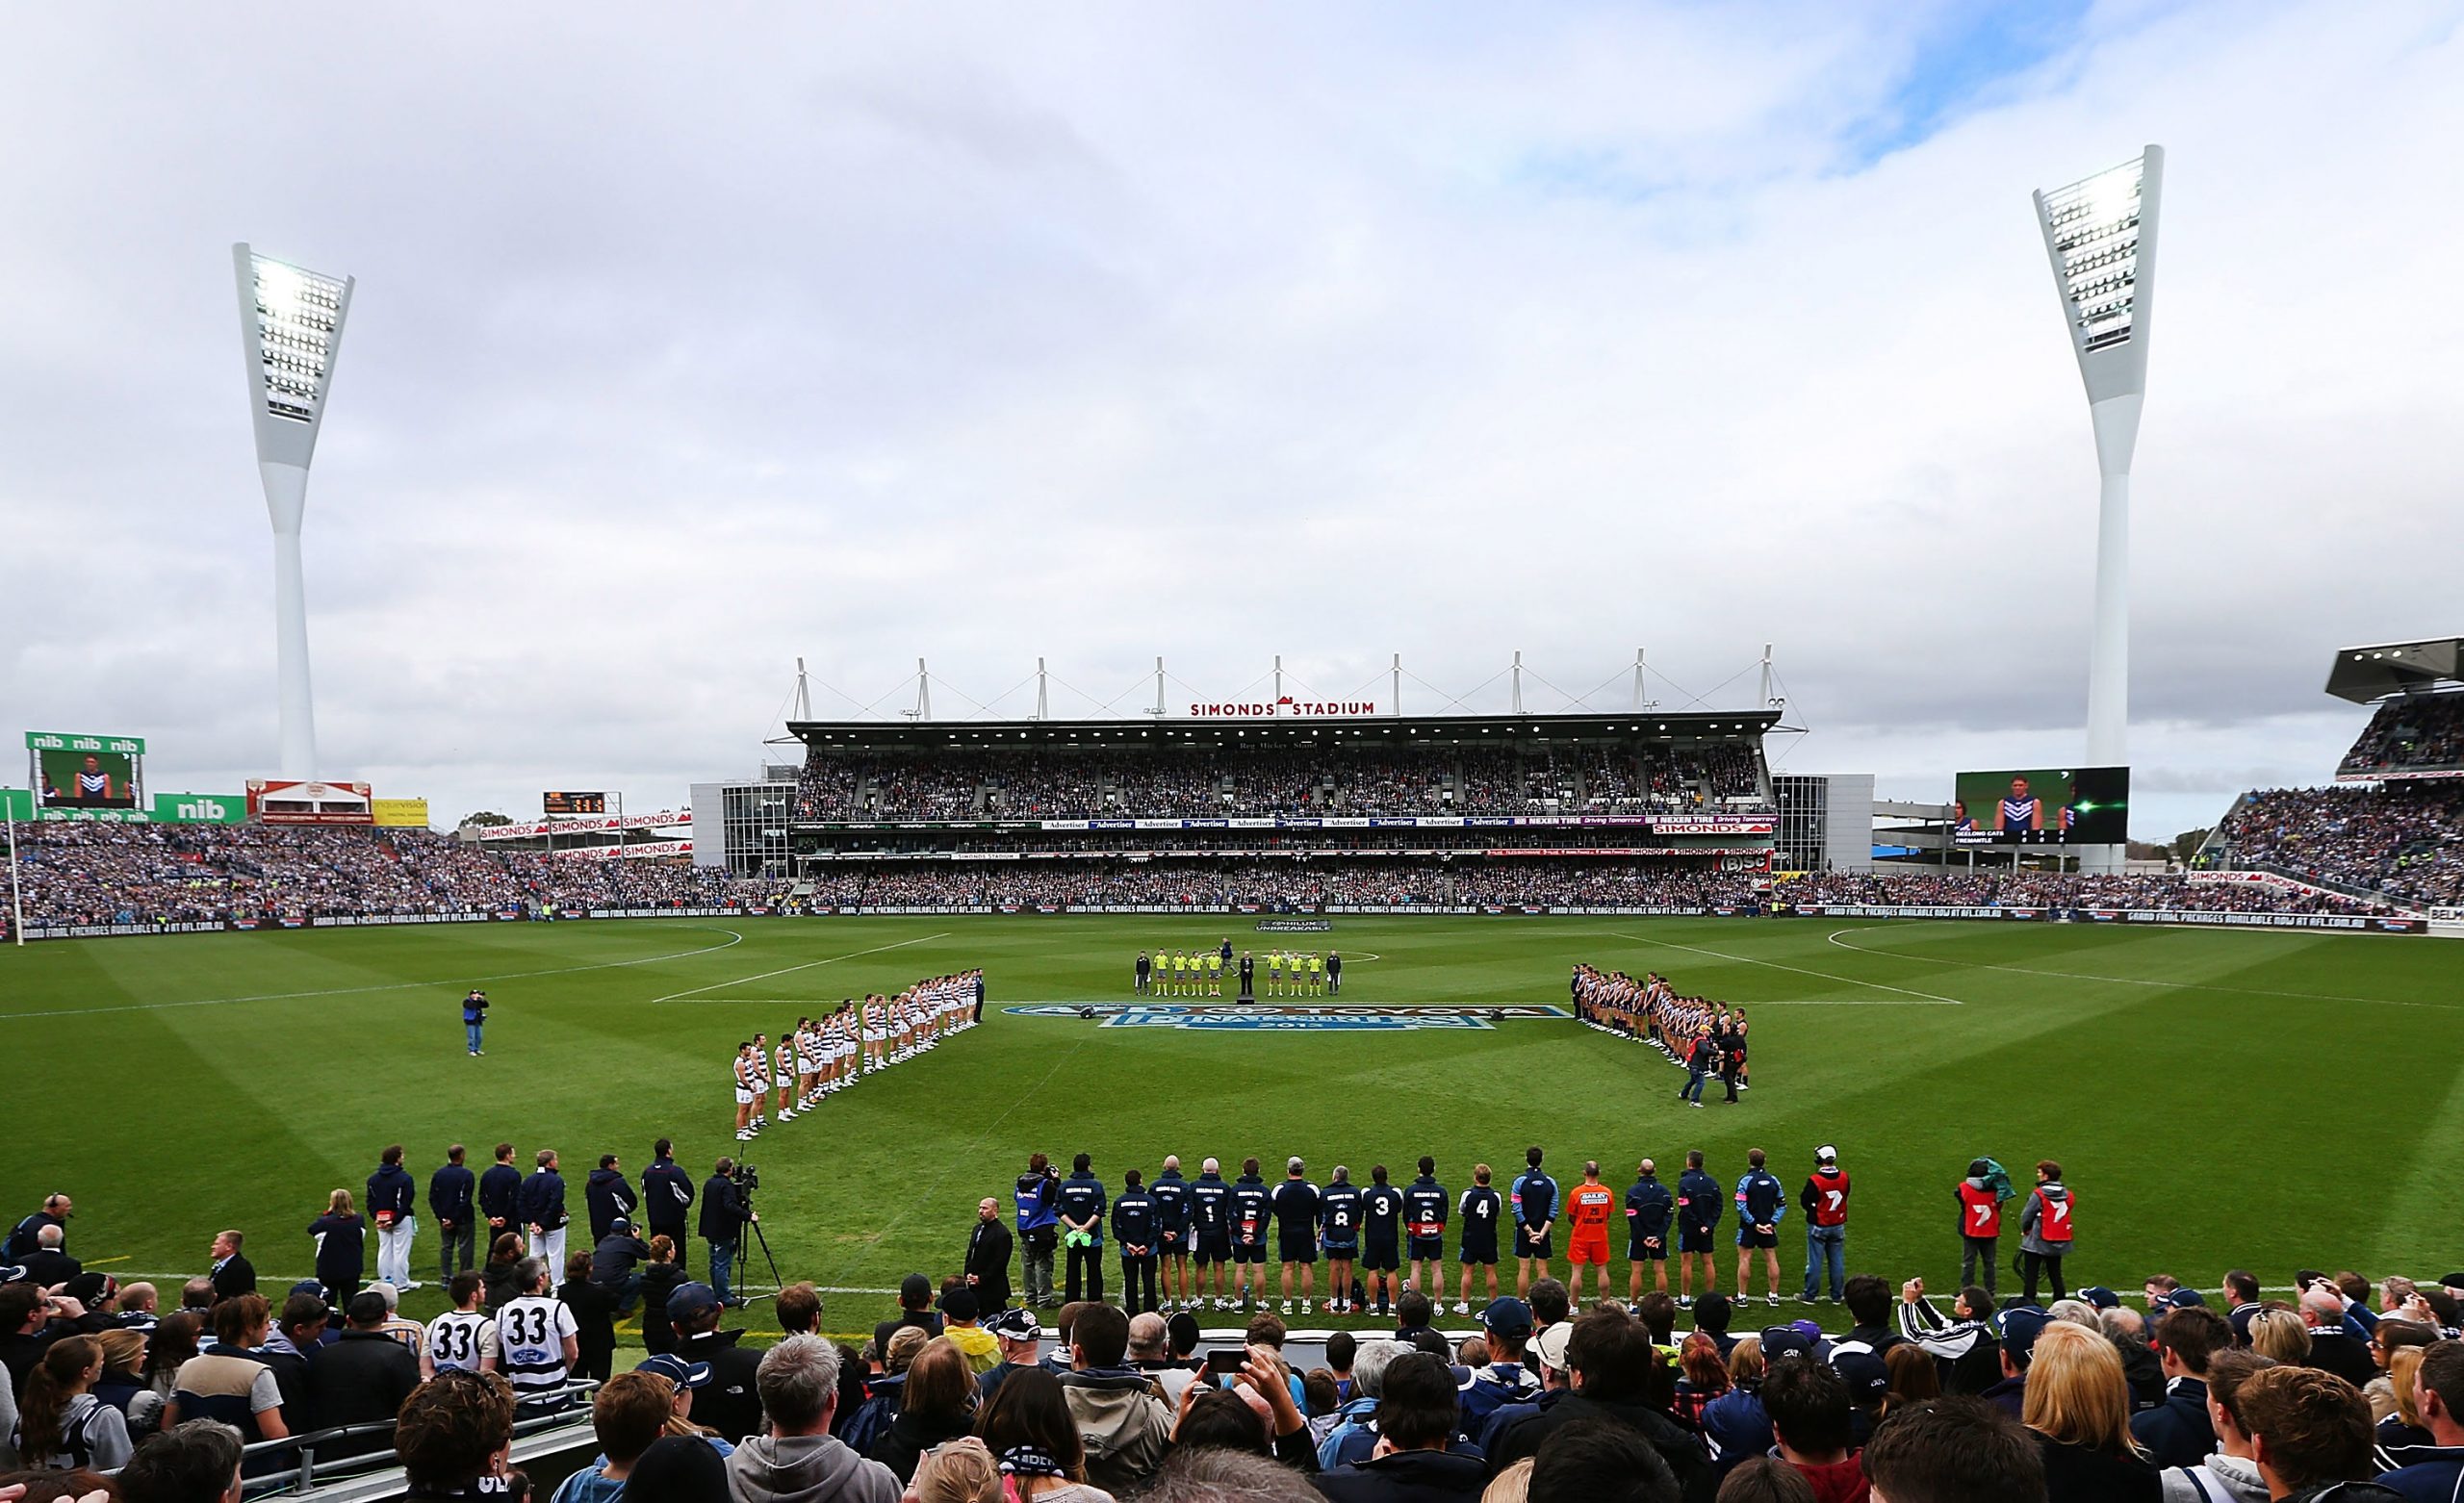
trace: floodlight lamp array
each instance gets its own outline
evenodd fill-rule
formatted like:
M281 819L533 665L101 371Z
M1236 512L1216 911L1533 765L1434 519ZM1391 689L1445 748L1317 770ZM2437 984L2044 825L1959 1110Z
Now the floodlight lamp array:
M2043 195L2043 214L2061 269L2064 294L2085 353L2126 344L2132 338L2141 236L2142 197L2145 161L2143 157Z
M327 381L341 317L345 286L341 281L251 253L255 309L255 344L265 384L268 416L302 423L313 422Z

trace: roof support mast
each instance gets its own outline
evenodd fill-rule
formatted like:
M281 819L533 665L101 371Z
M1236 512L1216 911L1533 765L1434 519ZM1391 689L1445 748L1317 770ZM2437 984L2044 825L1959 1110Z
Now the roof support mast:
M1392 655L1390 704L1390 716L1400 717L1400 662L1399 651Z

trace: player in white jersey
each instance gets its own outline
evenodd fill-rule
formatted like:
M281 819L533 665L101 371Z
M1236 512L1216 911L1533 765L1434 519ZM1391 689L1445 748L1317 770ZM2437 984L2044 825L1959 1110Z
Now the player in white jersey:
M783 1032L782 1038L773 1052L775 1069L770 1081L775 1088L779 1118L783 1123L793 1120L796 1114L794 1094L796 1063L793 1046L795 1032L792 1028Z
M519 1400L530 1397L552 1402L568 1380L578 1354L578 1324L572 1309L548 1291L552 1287L550 1272L534 1260L526 1260L523 1266L536 1272L526 1291L502 1305L496 1315L500 1367Z
M864 1071L869 1074L885 1067L884 1052L886 1035L884 1012L877 996L869 993L860 1007L861 1035L864 1057Z
M420 1344L422 1379L424 1383L445 1370L494 1372L498 1360L498 1337L495 1317L478 1308L485 1285L479 1272L465 1269L450 1281L448 1291L454 1307L429 1322Z
M749 1141L755 1134L754 1121L759 1082L758 1066L754 1062L754 1044L744 1041L739 1047L732 1068L736 1107L736 1137L738 1141Z

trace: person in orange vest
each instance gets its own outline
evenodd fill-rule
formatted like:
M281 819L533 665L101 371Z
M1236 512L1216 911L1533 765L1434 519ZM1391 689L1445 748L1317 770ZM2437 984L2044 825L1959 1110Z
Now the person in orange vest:
M1989 1295L1995 1293L2001 1216L2001 1194L1993 1183L1992 1166L1986 1159L1972 1160L1966 1176L1955 1188L1963 1245L1960 1284L1964 1286L1978 1282L1976 1275L1981 1262L1983 1273L1982 1285Z

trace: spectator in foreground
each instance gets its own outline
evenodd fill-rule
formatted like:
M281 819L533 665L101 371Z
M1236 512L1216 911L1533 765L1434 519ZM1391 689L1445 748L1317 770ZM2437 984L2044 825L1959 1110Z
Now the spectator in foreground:
M1813 1486L1796 1467L1780 1459L1765 1456L1747 1459L1726 1477L1717 1491L1717 1503L1819 1503Z
M1848 1384L1831 1364L1809 1357L1780 1361L1767 1371L1760 1394L1776 1439L1779 1457L1803 1475L1821 1503L1860 1503L1867 1490L1853 1439L1852 1397Z
M2032 1434L1994 1406L1976 1398L1953 1397L1920 1402L1890 1413L1861 1456L1872 1503L2044 1503L2047 1493L2041 1457Z
M2156 1325L2161 1369L2167 1381L2165 1402L2130 1418L2130 1431L2151 1464L2159 1468L2194 1466L2213 1449L2217 1438L2209 1417L2207 1375L2213 1355L2231 1346L2231 1329L2225 1318L2202 1305L2180 1305L2167 1312Z
M1040 1324L1031 1308L1021 1307L998 1312L986 1328L999 1343L1001 1361L979 1377L979 1387L983 1400L988 1403L1009 1379L1024 1371L1038 1370L1037 1355L1041 1336Z
M718 1330L723 1311L717 1291L707 1285L689 1283L680 1286L668 1301L675 1335L670 1351L689 1363L707 1363L711 1370L711 1382L695 1402L700 1422L733 1443L759 1433L762 1420L757 1375L762 1353L738 1345L742 1332Z
M1148 1488L1138 1494L1138 1503L1322 1503L1322 1498L1302 1475L1261 1454L1221 1446L1203 1446L1174 1451Z
M1529 1503L1677 1503L1681 1490L1657 1448L1633 1428L1615 1419L1592 1418L1577 1421L1553 1434L1533 1458L1526 1497Z
M729 1496L736 1503L896 1503L902 1489L889 1468L861 1457L829 1434L837 1400L839 1355L818 1337L786 1337L760 1359L757 1372L757 1397L768 1421L765 1432L738 1446L726 1462Z
M917 1470L903 1497L918 1503L1004 1503L1009 1496L1004 1478L988 1449L974 1437L963 1437L937 1447L920 1458Z
M279 1388L271 1368L244 1354L263 1346L270 1320L270 1309L263 1296L252 1293L219 1303L215 1310L216 1348L183 1363L173 1381L174 1391L165 1407L163 1420L167 1428L190 1420L214 1420L231 1426L244 1442L288 1437L292 1432L286 1420Z
M1113 1494L1086 1483L1084 1447L1059 1379L1030 1367L1004 1381L982 1407L975 1431L996 1459L1003 1473L1011 1479L1020 1503L1113 1503Z
M2240 1390L2240 1410L2250 1438L2252 1457L2272 1499L2293 1503L2398 1503L2406 1495L2366 1479L2372 1472L2369 1406L2351 1383L2318 1369L2280 1364L2254 1375Z
M133 1450L124 1415L91 1392L105 1367L101 1344L91 1337L73 1336L55 1341L30 1373L21 1398L18 1434L11 1439L23 1464L48 1467L115 1469L127 1463ZM58 1227L45 1227L41 1235L57 1235Z
M946 1335L929 1340L910 1364L900 1413L870 1449L870 1458L890 1468L903 1485L914 1477L918 1457L937 1445L972 1433L977 1384L962 1350Z
M393 1419L421 1380L419 1359L382 1330L390 1312L382 1295L370 1288L354 1296L346 1312L347 1325L335 1342L318 1347L310 1356L313 1422L318 1428L375 1423ZM381 1439L372 1437L339 1451L341 1455L360 1455L381 1448Z
M591 1424L603 1453L599 1465L583 1468L570 1475L554 1493L552 1503L614 1503L626 1495L628 1479L644 1453L666 1434L673 1408L674 1385L646 1371L618 1374L603 1385L594 1398Z
M696 1438L667 1437L652 1444L630 1470L623 1493L626 1503L711 1503L731 1495L727 1467L715 1448Z
M2433 1444L2389 1450L2386 1459L2397 1465L2381 1481L2406 1499L2451 1499L2464 1490L2464 1342L2451 1338L2438 1341L2423 1350L2412 1377L2412 1390L2421 1427L2428 1433Z
M1654 1404L1654 1353L1649 1332L1621 1311L1594 1309L1574 1321L1566 1357L1573 1392L1505 1429L1487 1460L1494 1470L1525 1456L1539 1456L1554 1432L1585 1419L1609 1419L1633 1429L1660 1456L1681 1486L1691 1489L1710 1465L1697 1441ZM1535 1493L1541 1471L1535 1469Z
M500 1374L449 1370L419 1386L402 1406L395 1434L395 1448L409 1480L404 1503L440 1503L484 1496L524 1503L531 1496L527 1478L508 1465L515 1408L515 1390Z
M1065 1399L1086 1445L1088 1480L1116 1494L1133 1489L1152 1476L1162 1462L1173 1418L1151 1380L1125 1365L1129 1317L1116 1308L1090 1303L1078 1311L1069 1337L1071 1370L1061 1378Z
M177 1425L145 1439L117 1478L122 1503L237 1503L241 1495L241 1442L230 1427L203 1420Z
M2128 1393L2118 1356L2101 1334L2069 1322L2050 1322L2035 1337L2024 1388L2021 1419L2039 1438L2050 1503L2154 1503L2162 1494L2156 1474L2132 1439L2128 1418Z
M2246 1349L2227 1349L2210 1357L2206 1385L2206 1408L2216 1439L2216 1451L2194 1465L2169 1468L2159 1477L2166 1503L2265 1503L2270 1492L2250 1457L2249 1440L2239 1413L2239 1391L2255 1373L2278 1365L2273 1360Z
M1321 1473L1315 1484L1321 1492L1337 1503L1403 1503L1407 1500L1478 1499L1485 1482L1486 1466L1477 1455L1447 1450L1458 1428L1457 1387L1448 1364L1435 1355L1414 1352L1395 1359L1387 1367L1375 1414L1380 1454Z

